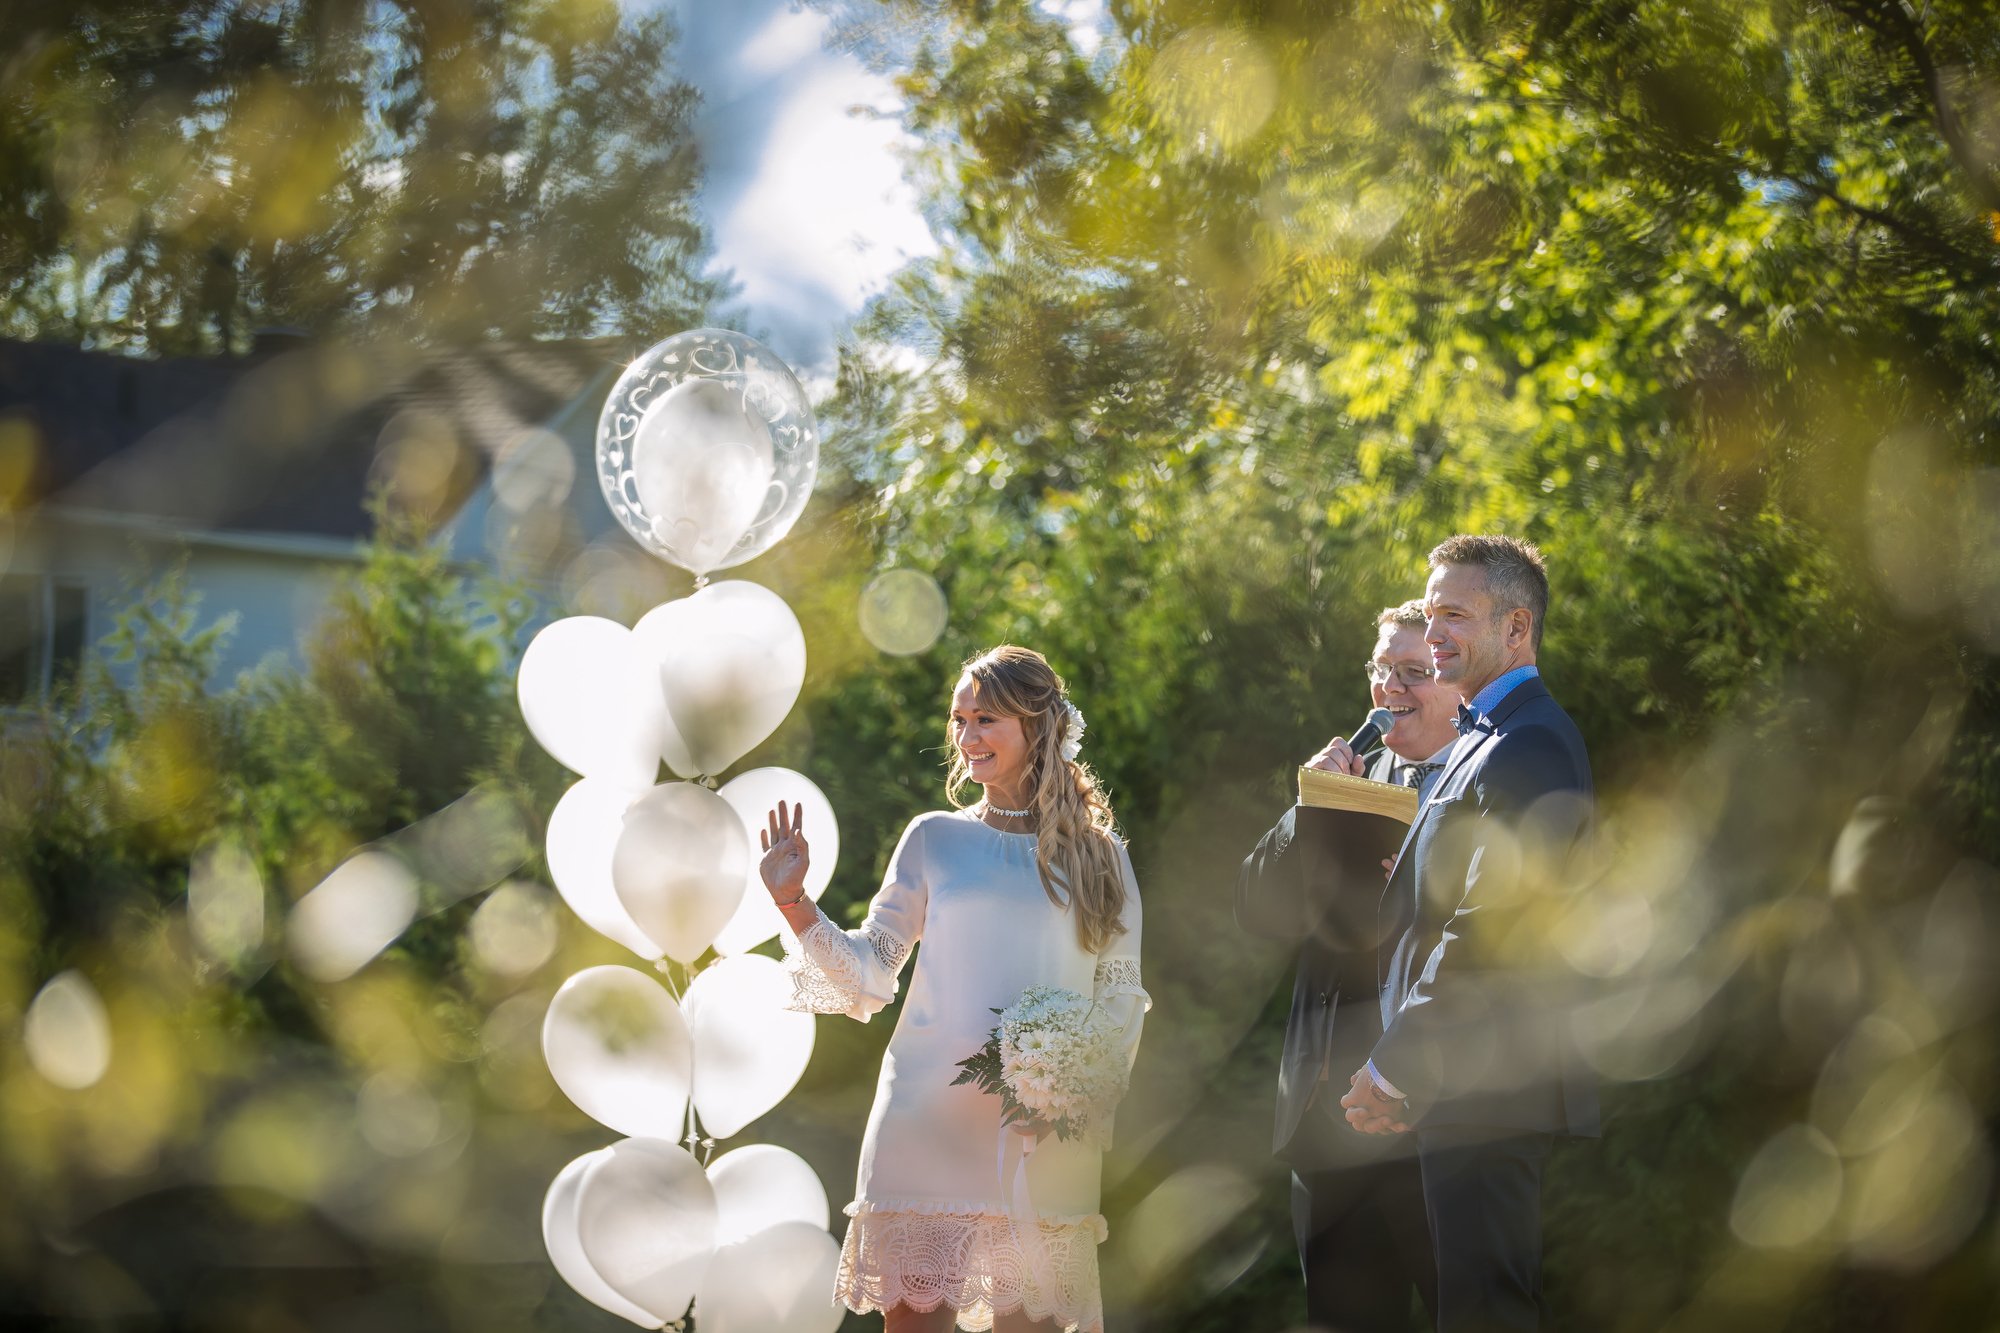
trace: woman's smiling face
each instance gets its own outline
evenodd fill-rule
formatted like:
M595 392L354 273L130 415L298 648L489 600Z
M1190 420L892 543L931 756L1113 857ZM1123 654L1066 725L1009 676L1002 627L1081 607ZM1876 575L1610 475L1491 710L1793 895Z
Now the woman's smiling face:
M953 695L950 719L951 735L973 781L989 788L989 797L997 804L1008 804L1023 798L1020 786L1028 767L1028 747L1021 718L1000 716L980 706L973 681L964 678Z

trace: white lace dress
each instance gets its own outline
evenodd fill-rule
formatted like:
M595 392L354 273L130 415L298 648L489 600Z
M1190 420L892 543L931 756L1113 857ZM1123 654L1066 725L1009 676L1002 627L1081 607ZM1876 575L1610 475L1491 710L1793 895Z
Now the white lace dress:
M898 975L919 940L923 943L882 1068L861 1151L856 1190L838 1272L836 1297L857 1313L903 1305L925 1312L948 1303L964 1330L989 1330L996 1314L1022 1309L1072 1330L1101 1330L1102 1306L1095 1247L1107 1236L1099 1205L1101 1150L1110 1130L1091 1142L1046 1137L1027 1158L1027 1202L1038 1221L1044 1258L1025 1255L1000 1182L1000 1100L967 1084L953 1087L958 1062L980 1049L1002 1009L1036 983L1096 994L1124 1026L1128 1060L1134 1058L1148 998L1140 978L1141 911L1128 855L1118 847L1127 895L1122 932L1098 956L1081 948L1071 914L1049 901L1035 868L1035 835L1003 833L964 811L920 815L905 831L861 928L844 932L822 914L798 939L784 938L797 992L791 1007L867 1020L896 997Z

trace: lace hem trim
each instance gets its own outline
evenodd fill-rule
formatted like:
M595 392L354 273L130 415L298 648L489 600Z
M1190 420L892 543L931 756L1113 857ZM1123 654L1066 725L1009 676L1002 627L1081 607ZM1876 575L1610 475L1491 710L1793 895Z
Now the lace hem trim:
M939 1201L890 1199L886 1200L857 1200L846 1205L842 1212L851 1218L889 1214L967 1218L974 1217L1008 1220L1008 1213L988 1201ZM1046 1226L1088 1226L1101 1244L1108 1236L1108 1223L1102 1213L1085 1214L1038 1214L1039 1221Z
M1101 1238L1090 1225L1041 1221L1039 1231L1054 1291L1041 1291L1010 1218L989 1212L935 1213L886 1209L880 1201L854 1205L841 1253L834 1296L855 1312L885 1311L899 1304L924 1312L949 1303L960 1328L976 1332L991 1329L997 1315L1023 1311L1032 1319L1053 1321L1069 1333L1102 1333L1102 1303L1095 1249Z

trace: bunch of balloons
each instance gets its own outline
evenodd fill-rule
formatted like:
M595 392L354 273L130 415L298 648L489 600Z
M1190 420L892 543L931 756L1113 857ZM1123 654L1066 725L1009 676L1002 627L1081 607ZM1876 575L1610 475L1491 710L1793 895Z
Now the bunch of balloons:
M546 858L558 892L584 922L668 975L716 953L677 993L643 970L618 964L588 968L569 978L552 999L543 1028L543 1052L557 1084L583 1112L627 1138L573 1160L550 1185L543 1208L543 1238L558 1273L585 1298L647 1329L683 1324L691 1305L703 1333L832 1333L843 1313L830 1299L839 1249L828 1233L828 1197L808 1163L776 1145L745 1146L704 1162L707 1151L777 1105L803 1075L813 1048L814 1018L785 1009L792 988L781 963L750 951L774 937L783 923L758 879L755 831L775 804L798 803L816 832L807 893L823 894L838 853L838 827L826 796L804 775L776 766L749 770L717 788L713 780L770 735L791 710L805 679L805 639L794 613L776 594L748 581L707 582L707 574L768 550L797 520L817 472L817 429L802 387L781 360L744 335L708 329L677 335L640 356L615 385L599 420L599 478L615 517L643 547L697 576L693 594L656 607L631 627L588 615L554 621L533 638L518 669L519 704L532 735L578 778L550 814ZM657 782L662 764L680 780Z

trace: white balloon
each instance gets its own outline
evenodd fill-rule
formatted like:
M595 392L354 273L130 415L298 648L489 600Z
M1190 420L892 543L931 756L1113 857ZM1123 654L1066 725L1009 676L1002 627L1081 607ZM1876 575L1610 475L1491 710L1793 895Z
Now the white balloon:
M649 960L658 959L663 951L635 924L617 894L612 875L613 856L624 827L624 814L641 793L587 777L572 785L555 806L548 822L546 844L548 866L557 890L580 919L600 933Z
M612 880L621 903L640 930L671 958L685 964L698 959L741 904L750 859L749 845L741 822L728 804L704 786L686 782L663 784L643 794L627 809L612 860Z
M747 954L718 960L696 976L684 996L683 1009L695 1039L693 1103L703 1129L716 1139L731 1136L778 1104L802 1076L811 1058L815 1031L813 1015L784 1008L795 990L784 965L764 955Z
M652 347L631 362L607 394L599 418L595 451L600 489L616 520L644 549L697 574L743 563L767 550L785 535L802 513L816 480L819 434L806 390L786 364L758 342L734 331L705 328L682 332Z
M717 1211L712 1187L698 1160L676 1144L658 1139L630 1138L608 1147L584 1171L578 1199L578 1237L591 1267L618 1293L666 1322L680 1318L699 1289L712 1257Z
M826 1231L831 1213L825 1189L810 1165L790 1150L771 1144L753 1144L724 1153L709 1164L708 1171L718 1205L717 1246L739 1241L782 1222L802 1221Z
M709 378L691 378L674 386L647 404L631 441L632 471L637 499L650 520L652 537L691 572L702 575L721 564L757 518L776 474L772 435L763 415L746 401L744 387Z
M524 653L516 680L522 716L534 737L553 758L579 774L634 788L653 784L662 755L681 749L659 692L654 671L629 630L608 618L581 616L557 620L539 631Z
M833 1296L841 1248L825 1230L798 1220L777 1224L750 1237L718 1248L699 1292L695 1324L702 1333L835 1333L846 1312Z
M767 829L769 812L780 803L801 808L810 855L803 892L816 902L828 887L838 858L840 842L838 825L832 807L822 791L804 775L779 766L745 771L720 788L718 795L735 810L745 825L753 855L742 902L731 919L716 936L713 946L723 956L745 953L777 935L784 923L761 877L758 833Z
M769 736L789 713L805 680L806 644L797 618L783 599L763 587L739 579L716 583L649 611L631 631L644 653L656 664L668 718L685 744L693 769L675 769L687 776L719 774Z
M644 1328L660 1329L665 1321L625 1299L609 1286L588 1261L578 1236L577 1202L584 1173L593 1162L604 1157L609 1150L600 1150L582 1156L567 1164L551 1184L545 1196L542 1214L542 1231L546 1249L557 1272L573 1290L596 1305Z
M543 1024L543 1054L556 1083L574 1104L597 1121L624 1134L674 1140L682 1133L692 1080L692 1036L677 1003L658 982L629 967L610 965L587 968L569 978L552 998Z

